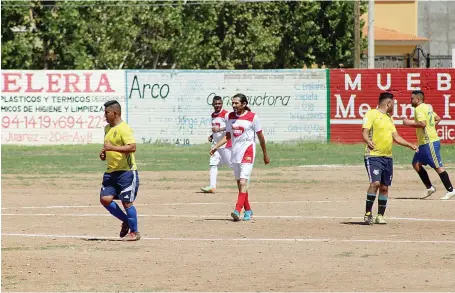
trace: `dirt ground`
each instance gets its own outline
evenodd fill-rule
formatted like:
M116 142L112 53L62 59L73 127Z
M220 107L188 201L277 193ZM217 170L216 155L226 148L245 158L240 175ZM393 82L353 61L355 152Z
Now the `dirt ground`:
M2 176L2 291L281 291L455 291L455 200L441 201L445 190L434 172L429 173L439 191L427 200L418 200L422 192L422 186L413 170L397 166L386 214L388 225L362 225L368 177L363 167L297 167L278 169L254 169L249 196L254 212L253 221L232 223L230 216L237 197L233 175L227 170L220 171L217 194L201 194L199 188L208 184L208 172L140 172L141 183L136 204L139 215L140 241L127 243L116 240L121 224L99 204L99 191L102 174L65 176L7 175Z

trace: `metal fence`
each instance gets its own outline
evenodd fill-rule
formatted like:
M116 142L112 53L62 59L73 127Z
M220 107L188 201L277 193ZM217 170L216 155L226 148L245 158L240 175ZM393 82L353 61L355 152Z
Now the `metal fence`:
M448 55L429 55L429 65L426 58L421 56L418 58L416 57L412 58L405 56L379 56L375 57L375 68L426 68L428 64L430 68L452 68L452 56ZM368 57L364 56L361 60L361 68L368 68Z

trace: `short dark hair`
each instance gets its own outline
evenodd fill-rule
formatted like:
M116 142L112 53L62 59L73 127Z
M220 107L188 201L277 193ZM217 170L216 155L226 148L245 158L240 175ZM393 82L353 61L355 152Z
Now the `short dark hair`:
M410 94L416 95L420 94L420 95L424 96L424 92L420 90L415 90Z
M104 105L104 107L107 107L105 108L115 105L119 107L121 110L121 107L118 101L114 100L109 100L111 101L107 101Z
M388 99L392 99L392 100L394 99L394 95L392 93L386 92L384 92L380 94L379 97L378 103L380 104L386 100Z
M419 100L420 98L423 102L425 97L424 94L424 92L420 90L415 90L413 91L412 91L411 95L414 95L419 96Z
M222 100L222 97L217 95L216 94L213 98L213 101L218 100Z

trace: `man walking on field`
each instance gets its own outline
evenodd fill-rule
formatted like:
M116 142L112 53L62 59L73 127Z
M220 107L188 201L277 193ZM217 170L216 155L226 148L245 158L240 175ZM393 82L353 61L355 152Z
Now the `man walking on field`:
M225 165L231 167L231 140L229 140L225 146L221 146L210 158L210 185L205 187L201 188L201 191L205 193L215 193L216 188L218 171L218 167ZM212 118L212 133L208 138L210 143L211 141L214 146L226 135L226 125L228 118L229 112L223 109L223 102L221 96L215 96L212 101L212 105L214 109L214 111L211 116Z
M412 105L415 109L414 120L406 119L402 121L404 125L416 128L416 134L419 146L419 151L414 156L412 163L413 167L418 174L423 183L427 188L422 199L426 198L432 195L436 190L432 184L426 171L423 166L428 165L435 170L438 174L447 191L447 193L440 199L447 200L454 196L455 192L448 174L443 167L442 160L440 154L440 139L437 134L436 127L442 119L433 110L429 105L424 103L424 94L421 90L412 91L411 98Z
M99 155L101 160L107 160L107 169L103 176L102 187L100 193L100 202L111 214L122 222L120 236L125 241L136 241L140 239L140 234L138 231L136 207L133 204L137 196L139 184L139 179L135 159L136 143L134 138L132 129L121 119L121 105L116 101L109 101L104 104L106 121L109 123L105 128L104 145ZM127 214L116 204L115 199L120 199Z

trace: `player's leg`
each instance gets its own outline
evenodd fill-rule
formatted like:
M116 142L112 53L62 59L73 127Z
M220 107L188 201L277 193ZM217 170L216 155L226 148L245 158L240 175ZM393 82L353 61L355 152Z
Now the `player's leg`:
M244 216L243 220L247 221L250 220L253 214L248 198L248 181L250 177L252 171L253 165L249 163L241 163L240 166L240 175L238 179L238 190L239 188L238 198L236 206L234 213L239 216L243 207L245 209Z
M385 211L387 206L388 196L388 186L381 183L379 188L378 203L378 212L375 221L376 224L385 224L387 223L384 218Z
M137 170L132 171L125 171L119 178L119 184L121 187L121 193L118 195L126 211L128 225L130 232L122 240L129 241L136 241L140 239L140 234L138 230L138 226L137 211L133 203L137 197L139 185L139 178Z
M232 163L232 168L234 172L234 175L236 179L238 188L238 197L236 205L234 210L231 214L232 217L234 221L239 221L240 219L240 214L243 207L246 196L245 180L241 178L241 163Z
M367 190L366 205L364 219L365 223L372 225L374 221L372 210L376 197L376 195L380 185L381 173L382 168L379 163L378 158L374 157L365 157L364 160L365 165L369 180L369 186Z
M216 185L218 172L218 165L219 165L221 161L221 157L219 151L221 150L218 150L214 155L210 157L210 169L209 171L210 185L202 188L201 187L201 191L205 193L214 193L216 189Z
M381 180L379 188L378 201L378 212L375 221L376 224L385 224L387 223L384 218L384 215L386 210L389 192L389 185L390 187L392 182L393 176L393 162L392 158L381 158L382 164L383 170L382 168Z
M116 186L117 175L115 171L112 173L104 173L103 178L102 186L100 192L100 202L109 212L111 214L122 222L122 230L124 230L124 226L128 220L127 216L114 200L118 196L118 192Z
M414 157L412 163L414 169L418 174L423 184L425 185L426 189L422 198L420 199L424 199L432 195L436 190L435 188L432 184L428 174L426 170L424 169L423 165L427 165L429 162L429 148L428 144L423 145L419 146L419 151L414 154Z
M448 174L443 167L442 158L441 160L440 151L440 143L439 141L437 142L429 143L431 156L431 161L429 164L438 174L443 184L447 191L446 193L441 199L445 200L449 199L454 196L455 196L455 192L453 186L451 182Z
M241 169L241 178L245 178L245 189L246 193L244 205L245 213L244 211L244 216L243 220L247 221L250 220L250 219L253 214L249 201L249 185L253 168L253 164L242 164Z

